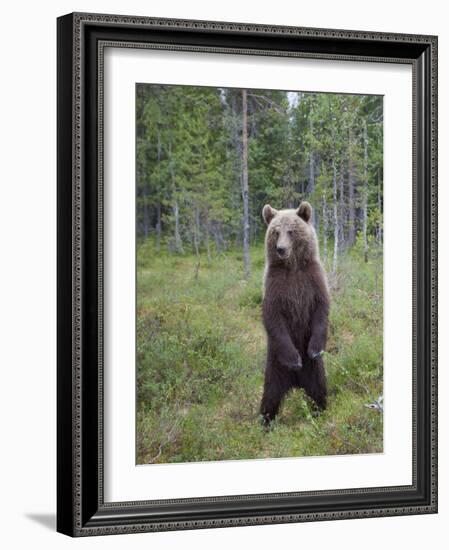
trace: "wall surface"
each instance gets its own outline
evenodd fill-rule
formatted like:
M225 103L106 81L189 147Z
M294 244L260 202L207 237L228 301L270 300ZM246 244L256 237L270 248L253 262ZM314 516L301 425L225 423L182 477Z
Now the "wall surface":
M39 548L118 548L125 544L130 548L260 548L287 547L369 549L387 548L396 545L412 550L435 544L448 533L449 511L449 469L444 467L449 461L449 441L447 437L448 401L442 397L449 389L449 375L445 365L444 344L448 329L448 293L442 282L448 279L448 215L440 215L440 348L440 510L439 515L373 519L138 535L74 540L55 533L55 386L56 302L55 298L56 154L56 17L72 11L83 11L326 27L439 35L440 81L440 211L449 200L446 152L449 148L448 113L449 81L449 33L444 2L423 3L415 0L394 3L389 0L362 2L355 0L296 2L287 0L248 2L233 0L219 2L167 0L161 3L132 0L126 2L93 0L89 2L61 0L45 2L10 2L3 7L1 40L2 74L0 117L2 160L0 215L2 263L0 293L1 362L3 381L0 403L1 432L0 479L1 494L2 546L8 548L31 546Z

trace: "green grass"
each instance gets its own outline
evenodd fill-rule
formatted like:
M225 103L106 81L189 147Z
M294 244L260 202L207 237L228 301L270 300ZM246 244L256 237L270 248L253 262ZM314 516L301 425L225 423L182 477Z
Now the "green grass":
M252 272L249 281L244 281L241 254L238 250L214 258L209 266L204 255L196 280L196 258L192 255L179 256L156 250L152 240L138 245L137 302L137 463L180 462L383 452L382 413L363 406L376 400L382 393L382 262L380 253L372 253L367 264L355 250L340 258L337 273L329 278L332 294L329 337L325 361L328 380L329 404L326 411L318 415L302 390L294 390L288 395L277 418L269 432L262 428L258 414L262 389L266 341L261 319L262 279L264 260L263 245L251 249Z

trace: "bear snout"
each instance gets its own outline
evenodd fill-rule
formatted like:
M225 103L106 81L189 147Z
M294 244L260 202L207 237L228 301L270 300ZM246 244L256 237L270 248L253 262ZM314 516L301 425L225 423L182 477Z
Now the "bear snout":
M287 248L282 246L277 246L276 249L278 255L282 258L284 258L287 252Z

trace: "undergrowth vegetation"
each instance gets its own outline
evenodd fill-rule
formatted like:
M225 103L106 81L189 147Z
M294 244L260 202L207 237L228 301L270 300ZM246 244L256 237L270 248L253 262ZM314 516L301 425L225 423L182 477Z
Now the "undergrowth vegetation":
M295 390L288 395L276 420L268 432L261 426L258 411L262 390L266 342L261 319L262 279L264 260L263 244L251 248L251 277L246 281L243 276L241 251L229 251L213 258L210 263L202 255L199 268L195 255L176 255L157 250L154 241L148 239L137 248L137 460L138 464L347 454L383 452L382 412L365 406L376 402L382 393L383 366L382 347L383 322L382 255L372 248L367 264L357 246L340 256L336 273L329 275L332 299L328 343L325 358L329 394L327 411L317 414L302 390Z

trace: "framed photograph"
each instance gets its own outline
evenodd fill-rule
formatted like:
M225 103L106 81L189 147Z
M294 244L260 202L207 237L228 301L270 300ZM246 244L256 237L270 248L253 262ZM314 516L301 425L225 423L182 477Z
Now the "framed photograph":
M437 37L79 13L58 18L58 532L79 536L429 513L437 509Z

